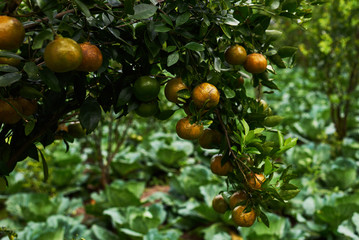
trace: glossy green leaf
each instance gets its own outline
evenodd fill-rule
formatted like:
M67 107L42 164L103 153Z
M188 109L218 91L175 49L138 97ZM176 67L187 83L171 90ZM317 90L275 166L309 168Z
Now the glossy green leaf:
M134 15L131 16L132 18L140 20L143 19L147 19L151 17L156 13L157 9L158 8L150 4L146 4L140 3L142 4L135 5L134 8Z
M44 69L40 71L40 77L43 82L52 90L56 92L60 92L61 90L60 82L59 81L55 74L50 70L48 68L44 68Z
M191 50L196 51L204 51L205 49L203 45L195 42L190 42L188 43L184 46L184 47Z
M24 66L24 70L27 74L29 78L34 79L36 78L39 72L39 68L37 66L34 62L26 62Z
M169 67L177 63L179 59L179 53L177 52L175 52L171 54L167 57L167 66Z
M272 169L272 165L271 161L267 158L265 160L264 171L264 175L267 175L271 173Z
M89 8L81 1L79 0L75 0L75 1L77 5L81 10L86 17L90 17L91 15Z
M49 40L51 40L50 41L54 39L54 36L51 30L47 29L45 30L44 30L37 35L35 37L32 46L31 46L33 50L40 49L43 47L44 41Z
M80 109L79 119L80 121L82 126L86 129L86 134L90 133L96 128L98 124L101 119L101 108L96 99L92 98L93 97L88 97L82 105Z
M7 73L3 75L0 76L0 87L6 87L11 85L16 82L17 82L21 79L22 75L20 72L13 72L11 73Z
M179 26L184 24L189 20L190 16L191 16L189 12L186 12L180 15L176 18L176 26Z
M225 94L226 98L230 99L235 97L236 94L234 90L227 86L225 86L223 90Z
M18 72L19 70L15 67L8 65L6 65L0 64L0 72L7 72L9 73L14 72Z

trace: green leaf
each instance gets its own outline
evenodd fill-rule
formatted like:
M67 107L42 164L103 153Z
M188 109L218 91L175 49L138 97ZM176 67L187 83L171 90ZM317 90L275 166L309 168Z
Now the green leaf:
M119 240L120 238L115 234L108 230L97 225L93 225L91 228L91 230L97 239L108 239Z
M156 13L157 9L158 8L150 4L139 4L134 7L134 15L130 16L134 19L140 20L143 19L147 19L151 17Z
M282 190L297 190L298 188L298 187L294 185L289 183L287 183L283 184L280 188Z
M224 24L220 25L220 26L224 34L230 39L231 37L231 33L230 29L225 25Z
M281 148L283 146L283 142L284 142L282 133L279 131L277 132L278 136L279 147Z
M274 89L279 90L278 86L272 81L267 80L263 80L261 81L262 85L263 85L271 89Z
M38 150L38 151L40 154L42 160L43 168L44 180L42 181L46 182L48 179L48 166L45 158L41 150Z
M249 154L261 154L261 153L257 148L253 147L247 147L245 150L246 153Z
M264 170L264 175L267 175L271 173L272 169L272 165L270 160L269 159L268 157L265 161Z
M173 65L178 62L179 58L179 54L177 51L171 54L167 57L167 66L169 67Z
M40 49L43 47L43 44L45 40L53 40L53 34L51 30L47 29L41 32L36 36L35 37L33 42L32 47L33 50Z
M249 8L250 7L246 6L241 7L243 6L235 8L234 15L233 13L234 19L235 17L238 21L243 22L246 20L249 15Z
M249 131L250 128L249 127L248 123L243 119L241 119L241 124L243 125L244 129L244 135L247 135Z
M300 191L299 189L295 190L281 190L279 193L283 200L289 200L295 197Z
M280 68L286 68L286 66L279 54L276 54L272 56L269 56L270 61L274 63L274 64Z
M289 46L284 46L278 49L278 53L281 58L291 57L297 52L298 48Z
M275 30L266 30L265 33L267 37L267 41L270 42L276 41L277 40L282 36L282 32Z
M166 120L168 119L174 114L175 110L164 110L166 111L161 111L156 114L155 117L160 120Z
M223 90L225 94L226 98L230 99L235 97L236 94L234 90L227 86L225 86Z
M44 68L44 69L40 71L40 77L43 82L52 90L56 92L60 92L61 90L60 82L59 81L54 73L55 72L53 72L47 68Z
M88 97L84 102L81 107L80 110L79 119L82 126L86 129L86 133L90 133L96 128L98 124L101 119L101 108L98 102L94 98L90 97Z
M173 27L173 24L171 18L169 16L162 13L160 13L161 18L169 25Z
M1 76L0 77L0 87L6 87L11 85L16 82L17 82L21 79L22 75L20 72L15 72L11 73L7 73Z
M126 105L130 100L132 96L132 88L128 87L123 89L120 92L117 102L116 106L118 107Z
M28 136L33 130L35 126L36 122L33 120L26 122L25 127L25 135Z
M203 45L195 42L191 42L187 43L184 47L191 50L196 51L204 51L204 49L205 49Z
M225 24L232 26L238 26L240 23L238 20L232 17L226 17L224 21Z
M27 74L30 79L34 79L36 78L39 71L39 69L35 63L33 62L26 62L24 66L24 70Z
M259 217L262 222L263 222L269 229L270 225L267 215L262 211L261 210L260 215Z
M178 26L182 25L188 21L190 17L191 16L189 12L186 12L180 15L176 18L176 26Z
M154 31L157 32L168 32L173 29L171 29L171 28L167 26L163 23L159 23L161 24L156 24L154 27Z
M129 15L133 15L134 13L134 5L136 1L137 0L125 0L124 2L124 6L125 12Z
M81 10L83 12L86 17L90 17L91 15L91 14L88 8L84 3L79 0L75 0L76 3Z
M6 51L0 50L0 57L14 58L17 59L24 60L24 58L20 56L15 53Z
M14 73L12 72L18 72L18 69L15 67L8 65L6 65L0 64L0 72L7 72L12 73L10 72Z

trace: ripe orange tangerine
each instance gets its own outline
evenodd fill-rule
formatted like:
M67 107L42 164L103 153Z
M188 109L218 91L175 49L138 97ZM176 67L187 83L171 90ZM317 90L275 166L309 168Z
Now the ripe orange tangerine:
M232 212L232 218L236 225L243 227L249 227L253 225L256 219L256 215L254 210L252 209L248 212L244 212L246 206L237 206Z
M248 199L247 194L243 191L238 191L234 193L233 193L230 198L229 201L229 205L231 209L233 209L237 206L242 202L246 201Z
M241 46L237 44L232 46L231 46L226 49L224 56L227 63L234 65L241 65L245 62L247 57L247 53L245 49Z
M55 39L46 46L44 54L44 58L46 66L51 70L55 72L59 72L59 73L71 71L76 69L81 64L82 60L82 52L81 48L77 42L69 38L64 38L58 35Z
M212 201L212 206L215 211L222 214L226 212L228 209L228 205L227 203L221 194L220 194L216 196L215 196Z
M180 101L178 99L178 91L185 89L188 89L188 87L183 83L182 78L174 78L170 80L169 80L165 88L165 95L168 101L180 104L180 103L184 103Z
M183 139L190 140L198 139L203 133L203 125L195 123L191 123L189 117L186 117L179 120L176 125L176 131L178 136Z
M81 64L78 66L76 70L80 71L89 72L93 72L98 70L101 66L103 62L103 58L102 54L100 50L97 46L92 44L88 42L87 42L79 44L80 48L81 47L82 52L82 56L83 56Z
M248 55L245 62L244 63L244 67L246 71L254 74L258 74L263 72L266 70L267 66L267 61L264 55L257 53L253 53Z
M25 37L25 31L23 26L21 22L17 19L13 17L5 16L0 16L0 49L7 50L13 50L18 49L23 42Z
M219 147L220 143L221 145L222 138L222 134L217 130L213 130L208 128L204 130L202 135L200 136L199 141L200 146L205 149L211 149Z
M233 168L232 164L228 161L222 165L222 163L221 162L223 157L222 154L217 154L212 157L210 166L212 173L213 173L220 176L224 176L228 175L228 173L232 172Z
M21 60L16 58L10 58L4 57L0 57L0 64L5 64L16 67L17 66L20 64Z
M220 94L217 88L213 85L209 83L205 82L198 85L193 89L192 94L192 99L197 108L201 108L203 107L207 109L214 107L219 103L220 95Z
M20 97L15 100L20 104L20 105L22 109L22 113L26 116L28 116L32 115L37 112L38 106L36 100L30 100Z
M22 107L15 99L9 98L5 100L7 101L1 100L0 101L0 121L1 123L10 124L14 124L21 120L21 116L17 112L22 113Z
M263 174L259 174L249 173L247 176L248 183L251 188L256 190L260 189L262 185L266 179L264 175Z

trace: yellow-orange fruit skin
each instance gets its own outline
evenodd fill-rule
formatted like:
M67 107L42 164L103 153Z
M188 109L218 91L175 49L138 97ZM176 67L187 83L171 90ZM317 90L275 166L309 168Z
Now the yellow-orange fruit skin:
M19 65L21 61L20 59L12 58L0 57L0 64L5 64L16 67L17 66Z
M189 117L187 117L179 120L176 125L176 131L178 136L183 139L190 140L198 139L202 134L203 132L203 125L197 124L195 123L191 124L190 121Z
M245 62L247 55L247 53L245 49L241 46L237 44L236 45L230 46L225 52L224 56L227 63L234 65L241 65Z
M96 46L88 42L87 42L79 44L80 48L81 46L82 54L83 57L80 65L76 70L80 71L89 72L93 72L98 70L102 65L103 61L103 57L101 52L99 48Z
M247 206L236 206L232 212L232 218L236 225L243 227L249 227L253 225L256 219L256 215L254 210L252 208L250 212L245 213L244 211L246 207Z
M229 201L229 205L231 209L233 209L237 206L242 202L248 199L247 194L243 191L238 191L234 193L233 193L230 198Z
M210 129L205 129L199 139L199 143L202 148L206 149L210 149L218 147L221 143L222 138L222 134L219 131Z
M17 100L17 101L20 105L22 109L22 113L26 116L28 116L32 115L37 112L38 108L38 106L36 100L29 100L21 97L15 100Z
M246 71L252 73L257 74L261 73L265 71L267 66L267 61L265 57L261 54L257 53L253 53L248 55L244 64L245 65L243 65Z
M184 89L188 89L188 88L183 82L181 78L174 78L170 80L169 80L165 88L165 95L168 101L175 103L177 103L179 104L184 102L179 101L177 92Z
M198 85L193 89L192 94L192 99L197 108L201 108L204 107L207 109L214 107L219 103L220 98L220 94L217 88L213 85L209 83L205 82Z
M5 50L14 50L19 48L23 42L25 37L25 31L23 26L19 20L15 18L7 16L0 16L0 49Z
M251 188L256 190L260 189L266 178L265 177L263 174L257 174L251 173L247 175L247 177L248 183Z
M22 108L20 104L14 99L9 99L11 98L7 99L6 100L5 102L4 100L0 100L0 121L1 123L10 124L14 124L20 121L21 117L17 112L17 111L21 113L22 113ZM11 104L10 106L6 101L7 101ZM15 107L16 109L16 110L14 109Z
M48 44L45 49L44 56L45 63L47 67L51 70L55 72L59 72L59 73L71 71L76 69L81 64L82 60L82 49L77 42L69 38L58 37Z
M223 156L221 154L217 154L212 157L210 166L212 173L213 173L220 176L224 176L228 175L228 173L232 172L233 168L233 167L230 162L231 161L227 161L222 167L221 161Z
M220 195L215 196L212 201L212 206L215 211L222 214L226 212L228 209L228 205L222 195L218 194Z

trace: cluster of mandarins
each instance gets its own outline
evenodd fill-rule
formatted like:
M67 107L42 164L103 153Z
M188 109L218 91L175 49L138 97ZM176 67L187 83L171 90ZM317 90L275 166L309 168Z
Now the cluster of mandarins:
M37 110L38 106L35 100L26 99L21 97L13 97L11 96L6 98L0 97L0 123L11 124L17 123L20 119L25 118L34 114ZM6 16L0 16L0 50L17 50L20 46L24 40L25 36L25 31L20 21L15 18ZM20 63L19 59L12 58L0 57L0 64L7 64L12 66L16 66Z
M46 46L44 54L44 61L47 67L52 71L61 73L74 70L79 71L92 72L98 70L102 64L102 55L100 50L94 45L88 42L80 44L69 38L64 38L60 36L56 36L56 38ZM34 114L38 108L36 99L27 99L19 97L10 96L6 98L0 97L0 122L7 124L15 124L21 119ZM25 38L25 31L23 26L19 20L15 18L7 16L0 16L0 50L16 51L21 45ZM0 64L7 64L13 66L18 66L20 63L20 59L9 57L0 57Z
M264 182L266 177L262 174L250 173L246 175L246 179L249 189L248 194L243 190L235 192L228 198L224 198L222 194L220 194L214 197L212 201L212 206L215 211L222 214L230 209L232 212L232 218L235 223L239 226L244 227L250 227L255 222L256 218L256 213L253 208L249 207L249 196L251 190L259 190ZM223 156L219 154L212 157L210 167L212 172L217 175L222 176L226 176L233 171L233 167L230 161L226 161L223 165L222 160ZM248 157L247 159L243 158L243 160L248 161L252 160Z
M207 149L218 148L222 142L222 133L215 129L207 129L203 130L203 125L198 122L194 122L191 113L188 109L188 100L185 104L179 97L179 92L186 89L189 90L180 77L169 80L165 88L165 95L168 100L177 104L184 104L183 107L188 116L179 120L176 126L176 131L178 136L183 139L192 140L198 139L200 146ZM252 225L256 219L256 214L253 208L247 204L249 201L250 192L241 191L233 193L229 199L225 199L221 194L216 196L213 200L212 204L215 211L222 213L226 212L229 207L232 211L232 220L239 226L248 227ZM267 60L262 54L254 53L248 55L245 49L239 45L233 45L226 50L224 55L226 62L232 65L243 65L244 69L250 73L257 74L264 72L267 67ZM220 93L215 86L207 82L203 82L193 88L189 101L193 101L194 105L201 114L217 106L220 100ZM226 176L234 170L230 160L222 161L223 157L220 153L212 157L210 168L213 173L220 176ZM258 174L251 172L246 175L245 178L250 191L260 189L262 184L265 180L264 174ZM260 101L264 109L269 107L264 101ZM239 84L242 85L244 80L240 77ZM252 160L248 157L248 163Z

